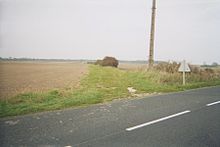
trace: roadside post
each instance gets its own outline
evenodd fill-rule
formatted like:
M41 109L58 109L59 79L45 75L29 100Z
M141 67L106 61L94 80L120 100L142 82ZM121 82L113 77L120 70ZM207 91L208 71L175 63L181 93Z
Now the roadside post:
M187 64L185 60L184 59L181 63L180 67L179 67L178 71L183 73L183 85L187 84L186 83L186 72L191 72L189 65Z

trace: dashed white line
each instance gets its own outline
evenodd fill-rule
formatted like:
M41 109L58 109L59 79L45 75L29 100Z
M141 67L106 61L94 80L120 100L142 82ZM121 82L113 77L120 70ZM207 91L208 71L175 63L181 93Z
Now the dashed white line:
M217 102L210 103L205 106L211 106L217 104L219 104L220 102L220 101L215 101Z
M190 110L188 110L178 113L165 117L155 120L145 123L132 127L126 129L126 131L130 131L140 128L150 125L156 123L166 120L171 118L185 114L191 112Z

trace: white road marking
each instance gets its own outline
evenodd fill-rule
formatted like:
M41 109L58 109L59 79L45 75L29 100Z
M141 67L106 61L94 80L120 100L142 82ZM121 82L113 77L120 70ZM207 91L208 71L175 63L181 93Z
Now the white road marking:
M126 129L126 131L130 131L140 128L150 125L156 123L166 120L171 118L185 114L191 112L190 110L188 110L175 114L165 117L155 120L145 123L132 127Z
M210 103L205 106L211 106L217 104L219 104L220 102L220 101L215 101L217 102Z

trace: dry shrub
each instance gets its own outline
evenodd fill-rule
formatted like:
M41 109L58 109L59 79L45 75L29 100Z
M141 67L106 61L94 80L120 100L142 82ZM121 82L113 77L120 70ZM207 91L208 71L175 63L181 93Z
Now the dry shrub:
M207 68L206 67L205 72L209 74L214 74L215 73L213 69L209 68Z
M151 72L155 73L154 74L153 78L155 79L155 82L171 84L176 83L180 84L182 80L182 73L177 71L180 66L181 65L176 62L171 63L165 62L161 63L160 63L152 68L150 68L148 69L148 73ZM193 65L189 65L191 70L191 72L187 72L186 75L187 82L197 82L212 81L218 79L220 79L220 70L218 73L218 70L209 68L203 69L198 66ZM157 74L159 76L156 76ZM155 74L156 72L156 75Z
M169 63L165 62L161 63L160 63L154 67L155 69L161 71L169 73L174 73L178 72L178 67L179 69L180 64L176 62Z
M95 63L95 65L102 65L103 61L104 60L97 60Z
M190 75L192 78L193 79L197 81L205 81L212 80L220 78L220 72L219 74L216 70L209 68L205 68L205 69L198 67L200 66L190 65L190 69L191 69Z
M151 68L148 68L147 73L152 75L152 77L148 77L153 80L157 83L172 84L177 83L175 84L179 84L181 81L181 75L178 71L178 69L180 65L176 62L169 63L167 62L162 62L156 65Z
M169 84L180 84L182 80L182 78L181 74L176 72L177 73L174 73L170 74L172 73L162 72L164 73L159 73L160 75L159 81L160 83Z
M201 69L199 66L193 65L189 65L191 72L192 73L196 74L200 74L202 70Z
M218 72L218 70L210 68L206 68L204 69L197 66L194 66L190 65L191 72L189 73L191 80L196 81L208 81L218 79L220 78L220 72Z
M202 80L212 80L218 78L220 78L220 74L214 71L214 70L210 68L206 68L200 71L200 76Z
M214 70L210 68L201 69L199 66L193 65L189 65L191 70L191 73L198 74L207 74L212 75L210 74L215 74L218 73Z
M105 66L109 66L116 67L117 69L119 62L118 64L118 60L116 58L112 57L110 57L106 56L103 60L98 60L94 63L97 65Z

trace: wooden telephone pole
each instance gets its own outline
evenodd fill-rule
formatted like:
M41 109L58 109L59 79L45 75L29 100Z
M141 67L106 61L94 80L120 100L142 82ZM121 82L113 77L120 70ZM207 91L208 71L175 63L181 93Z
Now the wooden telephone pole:
M151 24L150 40L149 57L149 67L152 67L154 63L154 38L155 34L154 36L155 30L155 19L156 11L155 13L156 9L156 0L153 0L152 9Z

